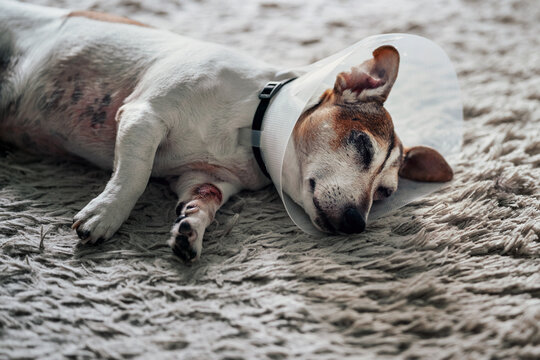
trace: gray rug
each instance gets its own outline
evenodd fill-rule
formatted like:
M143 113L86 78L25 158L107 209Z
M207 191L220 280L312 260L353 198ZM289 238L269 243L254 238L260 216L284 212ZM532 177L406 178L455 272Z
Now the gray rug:
M410 32L426 36L440 43L454 60L460 78L465 109L465 144L454 184L375 223L362 235L314 240L298 231L289 220L273 188L256 193L243 193L228 202L205 237L202 260L192 266L183 265L164 244L174 217L175 198L164 183L154 179L126 223L112 240L97 246L78 246L75 234L70 229L72 216L103 188L110 174L83 163L70 163L33 157L14 149L4 150L0 157L0 358L21 359L33 358L266 359L422 358L427 359L539 359L540 351L540 7L537 1L395 1L363 6L354 1L228 1L226 6L220 0L182 1L80 1L44 0L35 2L114 12L189 35L235 46L263 59L286 66L300 65L326 56L373 33Z

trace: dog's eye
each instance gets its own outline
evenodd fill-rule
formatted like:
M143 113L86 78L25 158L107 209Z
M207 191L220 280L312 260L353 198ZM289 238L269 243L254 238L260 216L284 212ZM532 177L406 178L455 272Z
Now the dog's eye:
M363 164L365 168L368 168L372 162L374 150L373 146L369 137L366 133L359 131L353 130L352 129L346 143L354 145L356 149L359 154Z
M377 190L378 195L380 195L380 197L388 198L389 197L392 195L393 191L392 189L384 187L379 187Z

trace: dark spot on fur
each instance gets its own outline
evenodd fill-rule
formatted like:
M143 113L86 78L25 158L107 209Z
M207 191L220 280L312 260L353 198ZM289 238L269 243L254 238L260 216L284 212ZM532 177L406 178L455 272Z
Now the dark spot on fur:
M107 115L105 111L100 111L102 112L95 112L92 117L92 126L100 124L102 124L105 122L106 118Z
M79 117L79 121L83 121L86 118L90 117L94 114L94 110L92 106L90 105L85 109L86 110L82 112Z
M83 94L83 93L79 85L75 85L74 91L73 92L71 96L71 103L73 104L77 104L80 99L82 98Z
M110 94L106 94L102 99L101 104L103 105L101 106L106 106L110 105L111 101L111 96Z
M57 108L65 92L65 90L64 89L56 88L53 92L50 97L51 107L53 108Z
M56 110L59 106L65 92L65 90L60 88L56 88L53 92L48 95L42 96L38 102L38 106L41 111L46 112L50 112Z

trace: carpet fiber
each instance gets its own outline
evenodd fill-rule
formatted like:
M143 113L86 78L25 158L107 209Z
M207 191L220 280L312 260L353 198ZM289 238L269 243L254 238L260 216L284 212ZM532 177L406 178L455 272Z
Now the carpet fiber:
M366 234L315 240L297 230L287 216L274 189L237 195L225 206L205 236L202 260L191 266L183 265L165 244L174 216L175 197L164 183L154 179L115 238L98 246L79 246L70 225L73 215L102 190L110 174L84 163L70 163L34 157L14 149L4 150L0 157L0 359L52 358L253 359L342 359L346 358L473 359L540 358L540 6L536 0L490 1L382 1L370 6L353 1L279 1L263 0L91 1L35 0L36 3L113 12L194 37L227 44L284 67L301 65L326 56L374 33L408 32L426 36L439 43L450 55L460 76L465 114L464 147L453 184L370 225Z

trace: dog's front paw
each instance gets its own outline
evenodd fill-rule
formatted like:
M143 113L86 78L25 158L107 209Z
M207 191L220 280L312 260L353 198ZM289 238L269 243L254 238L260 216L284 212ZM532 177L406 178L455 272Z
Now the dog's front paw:
M171 232L172 236L168 243L176 255L186 262L194 261L199 258L202 250L202 243L205 227L200 217L205 215L203 213L197 206L190 205L188 204L185 211L177 218Z
M118 201L110 201L103 200L104 196L101 195L94 199L74 217L72 228L76 230L78 236L82 244L89 243L95 243L102 240L107 240L115 233L125 220L127 216L124 209Z

